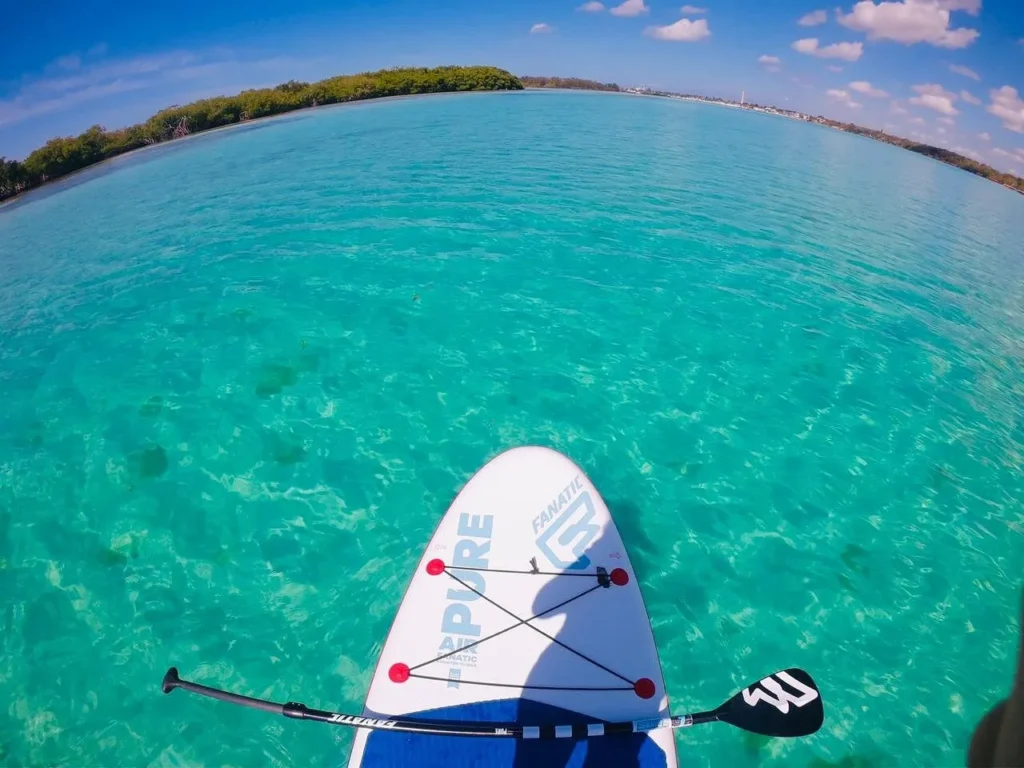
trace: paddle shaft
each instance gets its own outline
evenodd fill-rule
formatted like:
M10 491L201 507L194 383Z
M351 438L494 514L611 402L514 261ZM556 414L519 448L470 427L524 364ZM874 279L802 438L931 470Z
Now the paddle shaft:
M164 693L169 693L176 688L230 703L295 719L310 720L341 726L458 736L479 736L530 739L582 738L647 732L663 728L681 728L716 721L720 718L716 712L705 712L676 716L617 722L601 722L530 726L513 723L440 721L393 718L371 718L315 709L297 702L279 703L237 694L185 680L179 679L176 668L171 668L165 676L162 688Z

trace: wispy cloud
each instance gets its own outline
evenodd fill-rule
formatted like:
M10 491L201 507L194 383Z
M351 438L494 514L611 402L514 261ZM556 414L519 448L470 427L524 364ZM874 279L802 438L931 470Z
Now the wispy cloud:
M991 151L992 155L1014 161L1024 162L1024 149L1013 149L1008 151L1001 148L993 148Z
M983 132L977 135L982 141L989 142L991 141L991 135L987 132Z
M832 100L851 108L858 109L863 105L854 101L848 91L837 89L828 89L826 92L826 96Z
M849 88L854 91L873 98L888 98L889 94L885 91L874 87L868 81L854 81L849 84Z
M781 61L779 57L771 55L762 55L757 59L758 63L762 65L766 71L776 73L780 71L780 67Z
M981 80L980 75L973 70L965 66L959 65L950 65L949 69L951 72L956 73L977 81Z
M832 44L821 47L817 38L805 38L794 42L791 47L798 52L823 58L832 58L850 61L856 61L861 58L863 51L863 42L845 42Z
M635 17L649 12L649 7L645 5L644 0L626 0L623 3L610 9L610 13L616 16L625 17Z
M554 31L553 27L546 23L537 23L532 26L530 30L530 34L546 34L550 33Z
M816 10L806 14L797 21L798 25L808 27L820 25L826 23L828 19L828 14L826 10Z
M605 8L604 4L598 0L591 0L578 6L577 10L593 13L603 12Z
M705 14L709 11L706 7L702 7L688 4L681 7L680 12L684 14L697 15Z
M960 98L966 103L976 106L980 106L982 104L982 100L974 96L973 94L966 90L961 90L960 94Z
M54 69L73 70L79 68L82 62L80 57L72 54L60 57L53 63Z
M71 110L82 111L83 129L93 122L102 122L102 111L95 109L111 96L133 92L166 95L168 104L184 92L193 93L201 86L207 93L221 85L255 87L272 85L292 71L297 62L288 56L259 60L240 59L229 50L217 49L202 52L181 50L117 59L89 59L103 54L106 46L95 46L85 57L65 56L53 62L39 75L26 77L0 101L0 128L47 115Z
M844 67L837 65L828 65L827 68L830 71L836 73L840 73L844 71Z
M970 158L978 162L983 162L983 159L980 153L970 148L961 146L954 146L950 148L953 151Z
M709 37L711 33L707 21L703 19L695 21L683 18L671 25L648 27L644 33L658 40L677 42L695 42Z
M69 108L110 95L155 86L164 76L173 76L197 62L198 58L185 52L175 52L156 56L144 56L118 61L104 62L70 72L62 61L70 57L62 57L47 68L48 76L26 79L18 90L7 98L0 100L0 126L15 123L40 115Z

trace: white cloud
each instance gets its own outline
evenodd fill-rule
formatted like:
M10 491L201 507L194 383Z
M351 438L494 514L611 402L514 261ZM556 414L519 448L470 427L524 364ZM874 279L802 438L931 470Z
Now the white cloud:
M897 102L893 101L890 106L890 110L892 114L901 115L905 115L909 114L908 110L907 110L901 105Z
M993 148L992 153L995 155L1002 157L1012 158L1013 154L1007 151L1000 148Z
M862 105L852 100L850 95L846 90L832 89L826 90L826 96L833 100L838 102L848 107L856 109L861 107Z
M837 65L828 65L827 69L832 72L839 73L844 71L844 67Z
M949 69L954 73L959 74L977 81L981 80L980 76L976 72L965 66L957 65L950 65Z
M924 119L918 116L915 116L908 119L908 122L914 124L919 125L923 125L927 122Z
M850 89L867 96L874 98L888 98L889 94L883 90L875 88L867 81L854 81L849 84Z
M981 9L982 5L982 0L935 0L936 4L941 8L948 11L964 11L972 15L977 16Z
M605 8L604 4L598 0L591 0L578 6L577 10L593 13L603 12Z
M683 5L679 12L684 14L688 14L697 15L706 14L709 10L705 7L701 7L692 5Z
M758 58L758 62L762 64L769 65L778 65L780 61L779 57L775 56L767 55L763 55Z
M961 90L960 94L960 98L965 102L972 105L977 106L982 105L982 100L976 97L970 92L965 90Z
M906 44L927 43L935 46L952 49L964 48L974 42L980 34L977 30L966 28L950 28L950 10L964 10L975 12L980 8L980 0L905 0L901 2L882 1L876 4L870 0L860 0L849 14L838 16L839 23L851 29L867 33L869 40L890 40Z
M687 19L681 19L673 24L659 27L648 27L644 33L658 40L680 42L695 42L709 37L711 33L706 20L702 19L694 21Z
M530 34L543 34L550 33L554 31L553 27L546 23L537 23L532 26L530 30Z
M991 141L991 135L987 132L983 132L977 135L982 141L989 142Z
M992 101L986 111L1003 121L1003 127L1011 131L1024 134L1024 103L1016 89L1010 86L1005 86L990 91L990 97Z
M950 117L938 117L937 121L949 126L954 126L955 122L954 118Z
M624 17L633 17L648 13L650 8L645 5L644 0L627 0L619 5L611 8L610 13L617 16Z
M957 95L944 89L941 85L931 84L915 85L912 89L920 95L911 98L910 103L924 107L948 116L956 115L960 113L954 106L954 102L958 99Z
M797 21L798 25L807 27L820 25L826 23L828 19L828 14L826 10L817 10L806 14Z
M818 38L806 38L794 42L791 47L798 52L823 58L834 58L849 61L857 61L863 53L863 44L859 42L853 43L849 42L837 43L820 48Z
M937 133L941 135L945 135L947 133L947 129L945 127L939 126L941 127L936 128Z

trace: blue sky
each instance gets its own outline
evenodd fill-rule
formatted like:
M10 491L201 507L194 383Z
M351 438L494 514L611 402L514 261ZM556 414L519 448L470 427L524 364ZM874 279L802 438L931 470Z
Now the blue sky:
M494 0L359 0L226 3L221 0L176 0L170 3L16 3L6 0L4 45L0 51L0 155L20 158L52 136L76 134L96 122L111 129L141 120L164 106L294 79L304 80L395 65L494 64L518 74L575 76L736 98L745 90L748 99L851 121L969 153L997 167L1024 175L1024 2L1018 0L861 0L836 6L811 0L697 0L689 5L669 0L523 0L502 3Z

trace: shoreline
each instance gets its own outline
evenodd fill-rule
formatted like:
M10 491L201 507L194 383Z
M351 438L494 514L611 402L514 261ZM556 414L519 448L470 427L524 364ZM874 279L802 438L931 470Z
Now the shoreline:
M778 117L833 130L867 139L910 152L964 172L1024 196L1024 177L1018 177L1011 173L1001 171L986 163L945 148L909 140L897 135L860 126L854 123L843 123L820 116L814 116L789 110L784 111L772 106L743 104L719 99L711 99L668 92L631 92L640 95L743 110L750 113L757 113L773 117ZM1015 178L1019 186L1012 186L990 176L976 171L953 159L969 161L979 167L988 169L1002 177ZM915 146L936 151L932 152L918 151ZM943 153L951 159L942 157Z
M266 124L273 121L329 109L350 107L362 104L373 104L401 100L409 100L449 95L472 95L519 92L507 89L497 90L449 91L374 97L306 107L273 115L267 115L195 132L181 137L136 148L129 151L100 161L18 193L0 201L0 215L9 205L30 203L35 193L49 192L53 194L62 190L61 184L77 179L79 184L85 181L82 176L111 166L124 159L138 157L149 151L179 146L188 141L253 125Z
M499 89L457 90L370 97L304 107L276 114L261 116L203 130L136 148L60 176L0 201L0 214L7 210L33 201L37 193L43 195L55 194L89 180L88 173L93 172L102 173L123 159L137 158L147 151L180 146L186 141L254 125L264 125L272 121L291 118L321 110L448 95L506 94L515 92L596 93L623 96L656 98L722 107L788 119L793 121L830 129L865 138L919 155L1018 193L1024 195L1024 188L1012 186L930 153L920 152L898 143L877 138L873 133L879 133L909 144L930 148L972 161L1003 175L1013 178L1013 174L1000 172L988 165L943 148L912 142L901 137L865 129L852 123L847 125L860 130L849 130L841 123L824 118L783 112L773 107L751 106L723 100L663 92L646 92L627 89L612 90L608 89L535 86L525 86L520 89L503 88Z

